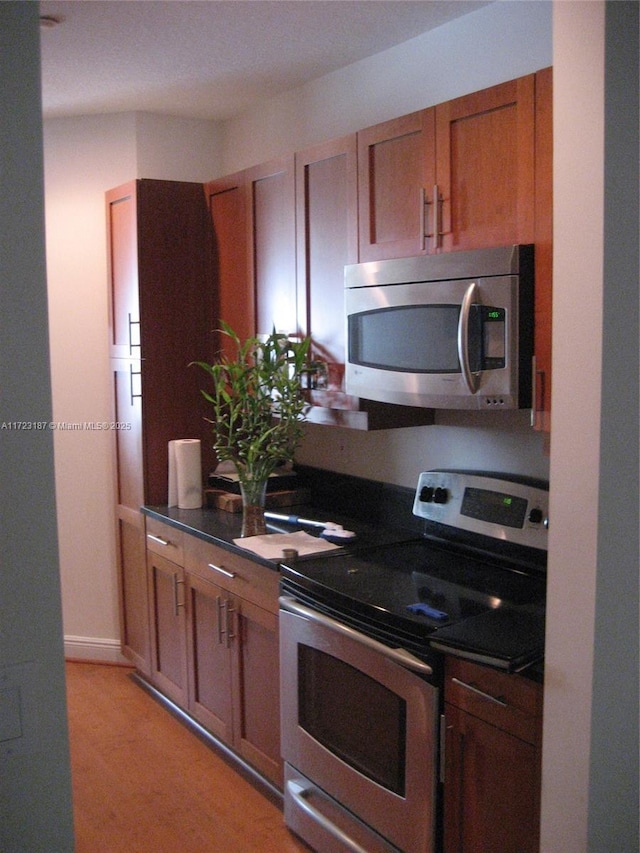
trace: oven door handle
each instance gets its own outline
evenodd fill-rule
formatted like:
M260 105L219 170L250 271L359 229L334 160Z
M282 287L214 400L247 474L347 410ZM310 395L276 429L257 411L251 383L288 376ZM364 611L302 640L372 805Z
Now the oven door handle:
M288 596L281 596L279 599L280 607L285 610L294 614L318 623L342 635L346 636L383 655L406 668L424 675L433 676L433 670L431 666L403 649L389 647L365 635L334 619L308 607Z
M333 823L321 812L309 803L306 797L313 792L311 789L306 789L297 780L287 780L287 790L296 805L307 814L327 832L349 850L353 853L368 853L365 849L348 835L339 827Z

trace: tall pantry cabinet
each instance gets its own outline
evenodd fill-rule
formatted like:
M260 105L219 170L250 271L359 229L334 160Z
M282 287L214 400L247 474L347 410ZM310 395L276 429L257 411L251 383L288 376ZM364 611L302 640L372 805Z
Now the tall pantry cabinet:
M118 427L113 431L116 464L115 479L116 534L123 653L143 672L148 673L150 654L144 523L140 508L144 504L166 504L168 496L168 441L180 438L201 438L204 472L214 464L210 426L206 421L206 404L200 392L201 378L197 368L188 366L195 360L212 360L215 349L216 307L212 273L209 216L202 184L138 179L107 192L106 199L109 294L109 323L113 418Z

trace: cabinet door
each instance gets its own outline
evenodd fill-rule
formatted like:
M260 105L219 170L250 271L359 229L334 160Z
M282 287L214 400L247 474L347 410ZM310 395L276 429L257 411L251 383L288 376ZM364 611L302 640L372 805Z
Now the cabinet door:
M139 512L121 506L116 508L116 557L119 579L119 600L122 653L142 672L148 675L150 670L150 651L148 601L143 518Z
M551 403L551 340L552 304L553 176L552 172L553 152L552 113L552 69L548 68L536 73L536 179L535 202L535 334L534 348L535 358L535 398L533 406L535 414L535 428L550 433Z
M108 242L108 253L107 258L109 289L109 319L110 353L111 357L123 358L140 357L140 317L138 283L137 207L136 182L133 181L106 193L106 207Z
M538 796L539 768L535 747L447 703L444 709L447 729L445 750L446 760L444 792L444 853L538 853Z
M312 337L314 357L343 368L330 372L330 379L337 383L341 380L345 358L344 305L344 265L357 262L357 191L356 138L355 134L319 145L296 154L296 200L298 321L302 333Z
M249 200L249 230L252 240L249 262L256 303L256 333L268 334L274 329L290 333L297 332L297 319L295 265L295 224L294 167L293 156L255 167L247 172L247 189Z
M431 242L425 235L425 222L432 204L432 191L435 181L434 110L428 109L394 119L358 132L359 260L364 261L410 256L424 253L427 243Z
M149 673L150 661L149 628L144 529L144 521L139 509L144 500L142 448L140 361L113 359L111 363L113 395L112 400L112 420L128 427L112 431L113 453L116 460L114 490L116 501L116 555L119 586L120 620L122 651L145 675Z
M237 615L238 642L234 647L235 744L239 753L265 776L281 788L283 783L283 770L280 752L279 656L277 615L242 599Z
M213 734L231 746L233 742L233 706L231 670L232 662L231 648L235 640L235 600L216 585L188 572L186 576L186 589L188 609L188 628L187 645L189 669L189 711L199 722Z
M115 462L115 490L116 504L137 511L144 502L143 445L142 418L142 385L141 362L133 359L111 359L112 391L112 416L114 422L123 425L122 429L113 430Z
M183 708L187 708L186 624L185 607L184 570L176 564L152 552L147 551L147 572L149 595L152 650L151 655L151 676L154 683L163 693Z
M435 109L437 166L436 175L440 198L438 229L441 233L439 247L444 251L471 249L518 243L531 243L534 239L534 74L440 104Z
M217 318L224 320L243 340L255 334L255 302L253 288L249 273L249 241L247 227L247 205L245 172L241 172L208 183L205 188L212 222L214 241L213 273L217 286ZM231 358L235 354L225 335L220 338L220 346Z

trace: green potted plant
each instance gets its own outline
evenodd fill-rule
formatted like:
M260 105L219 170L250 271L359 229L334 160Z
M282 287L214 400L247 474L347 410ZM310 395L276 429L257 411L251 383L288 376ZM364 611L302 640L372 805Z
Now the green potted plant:
M220 462L233 462L238 474L243 501L242 537L266 533L264 517L265 492L269 475L280 466L293 461L294 454L303 434L303 422L307 405L302 386L311 339L293 340L274 330L267 338L253 337L243 342L228 324L221 321L221 332L231 338L235 347L235 356L231 358L222 353L215 363L195 362L212 380L212 390L202 390L203 397L213 405L213 415L210 419L214 434L213 447Z

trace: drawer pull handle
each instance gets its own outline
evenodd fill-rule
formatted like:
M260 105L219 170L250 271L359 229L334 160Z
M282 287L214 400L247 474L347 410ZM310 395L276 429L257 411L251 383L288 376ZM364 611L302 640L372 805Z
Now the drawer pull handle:
M232 579L236 577L236 573L228 570L221 566L212 563L208 563L208 567L221 574L228 578Z
M148 532L147 538L161 545L166 547L172 544L170 540L167 540L159 536L149 533Z
M501 697L496 697L481 690L473 685L453 677L452 682L461 687L474 693L487 700L506 708L509 704Z

